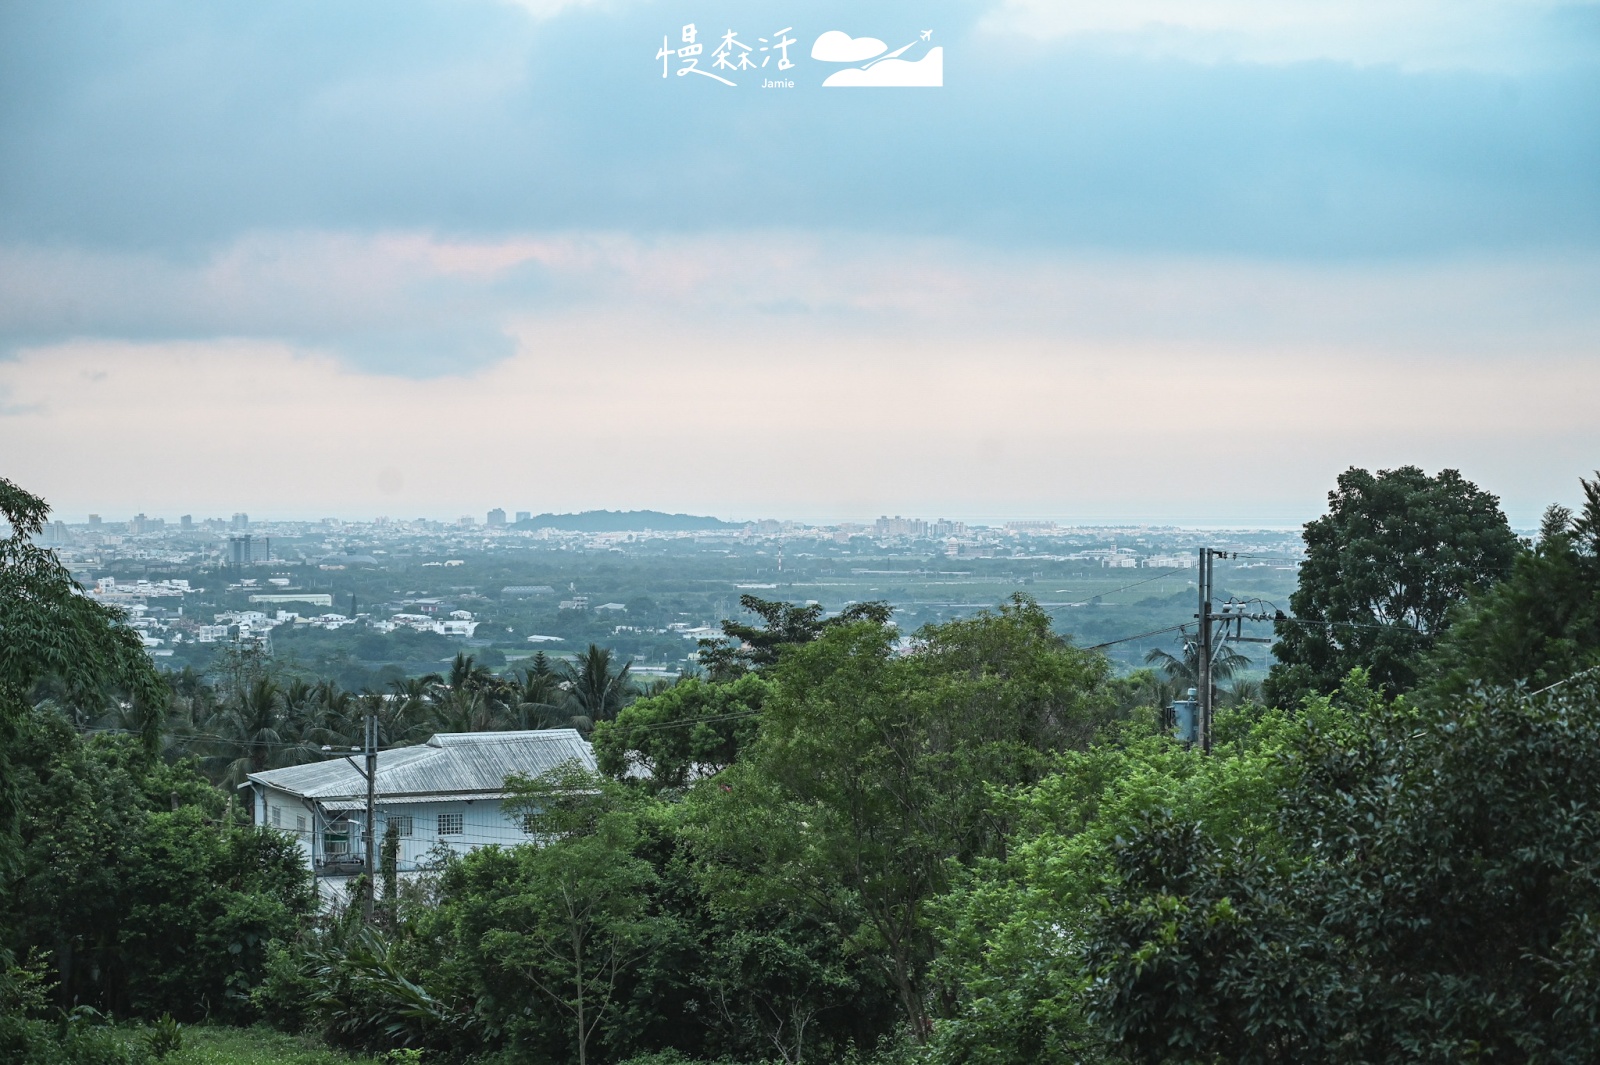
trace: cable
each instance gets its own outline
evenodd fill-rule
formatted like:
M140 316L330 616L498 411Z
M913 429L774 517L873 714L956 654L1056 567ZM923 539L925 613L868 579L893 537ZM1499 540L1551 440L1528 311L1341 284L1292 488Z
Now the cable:
M1131 636L1120 638L1083 648L1083 650L1098 650L1118 644L1141 639L1174 631L1184 628L1187 622Z
M1530 696L1535 696L1551 690L1564 684L1600 670L1600 665L1598 665L1584 670L1530 693Z
M696 725L744 718L761 715L762 711L753 710L683 720L642 725L633 725L623 726L632 731L648 731L684 727L690 727ZM611 723L616 723L614 718Z
M1101 597L1113 595L1162 579L1169 579L1175 576L1175 572L1182 572L1182 570L1168 570L1145 579L1107 592L1095 593Z

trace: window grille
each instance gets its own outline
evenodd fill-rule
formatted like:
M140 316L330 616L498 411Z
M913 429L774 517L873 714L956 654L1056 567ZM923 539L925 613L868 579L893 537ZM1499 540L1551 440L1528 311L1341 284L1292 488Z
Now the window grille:
M305 816L301 815L296 817L296 832L302 836L306 833L307 824Z
M324 834L324 850L327 855L342 855L350 852L350 823L346 821L333 821L328 824Z
M438 817L438 832L439 836L462 834L464 826L464 815L460 813L440 813Z
M281 827L281 819L282 809L278 806L273 806L270 812L270 819L273 827Z
M397 835L403 837L410 837L413 833L413 817L409 814L389 817L389 824L394 827Z

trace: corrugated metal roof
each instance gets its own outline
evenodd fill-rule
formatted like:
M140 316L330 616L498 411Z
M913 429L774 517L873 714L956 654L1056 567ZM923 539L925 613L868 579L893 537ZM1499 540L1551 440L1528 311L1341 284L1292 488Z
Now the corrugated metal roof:
M596 767L592 746L573 729L438 734L424 744L379 752L377 759L376 792L385 798L414 797L418 800L447 796L453 799L498 796L505 791L505 779L512 775L539 777L570 761L592 772ZM314 800L365 797L366 783L362 772L342 758L250 774L247 779Z

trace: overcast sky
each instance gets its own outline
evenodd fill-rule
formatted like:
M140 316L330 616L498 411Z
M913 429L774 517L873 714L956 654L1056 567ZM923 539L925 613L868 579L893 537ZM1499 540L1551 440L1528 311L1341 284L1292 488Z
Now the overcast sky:
M1521 526L1600 466L1600 6L1548 0L923 0L917 3L593 2L43 4L0 0L0 473L46 495L68 521L85 515L446 516L487 510L656 507L746 518L865 519L879 514L1289 524L1315 516L1345 466L1454 466L1500 497ZM827 30L943 53L942 88L821 88L834 66L808 53ZM729 29L770 65L720 81L678 74L684 25L694 23L702 71ZM793 67L778 74L771 45L788 36Z

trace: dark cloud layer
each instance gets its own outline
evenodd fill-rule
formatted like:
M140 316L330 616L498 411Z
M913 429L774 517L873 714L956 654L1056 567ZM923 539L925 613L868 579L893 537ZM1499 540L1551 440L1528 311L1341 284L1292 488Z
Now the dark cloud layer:
M1535 63L1516 73L1362 67L1346 63L1204 64L982 32L979 4L932 4L660 3L573 8L542 21L507 3L7 5L0 9L0 240L201 253L246 231L423 229L468 234L583 229L686 233L756 227L855 229L880 237L911 233L1013 245L1321 257L1413 255L1481 249L1594 246L1600 238L1600 73L1595 63ZM835 24L890 39L933 25L947 48L947 88L920 92L727 89L699 78L661 80L652 52L685 19L755 35L792 23L803 40Z

